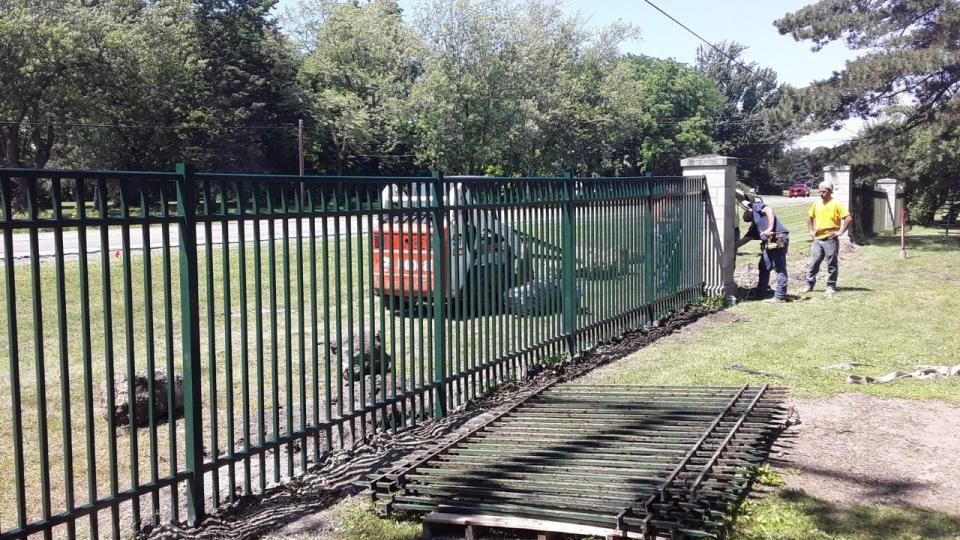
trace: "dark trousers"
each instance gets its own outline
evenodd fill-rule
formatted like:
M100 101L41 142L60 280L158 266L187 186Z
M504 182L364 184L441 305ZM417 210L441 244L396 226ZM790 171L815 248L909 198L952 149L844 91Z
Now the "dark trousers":
M772 264L773 268L777 275L776 287L773 295L777 298L783 299L786 295L788 279L787 268L787 248L771 250L766 251L767 256ZM770 270L762 254L759 263L759 277L758 290L769 290Z
M839 240L836 238L823 240L814 240L811 246L811 256L809 270L806 279L807 283L812 286L815 284L817 275L819 272L821 263L826 259L828 272L827 279L827 287L832 288L836 287L838 272L838 254Z

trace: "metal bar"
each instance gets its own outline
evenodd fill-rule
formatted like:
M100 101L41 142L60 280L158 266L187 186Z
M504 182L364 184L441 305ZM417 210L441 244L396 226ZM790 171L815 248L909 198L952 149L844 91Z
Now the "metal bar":
M73 455L70 382L66 297L63 240L63 230L54 230L54 238L56 259L55 269L58 340L59 349L62 432L64 479L64 496L65 508L68 513L72 511L75 505L74 498ZM62 209L62 188L60 179L53 179L51 185L51 200L54 219L63 218ZM67 523L67 538L74 538L76 534L75 520Z
M319 400L320 388L320 362L318 334L320 330L318 306L318 285L316 235L316 217L312 216L308 223L309 245L310 312L311 345L312 389L312 418L313 426L318 426L320 422L320 404ZM306 208L308 213L313 214L316 210L314 200L314 192L309 188L306 192ZM314 462L319 463L321 453L318 433L313 439ZM328 311L324 305L324 314Z
M563 334L565 338L566 352L568 357L572 358L577 353L576 330L576 314L578 307L575 278L576 268L576 214L574 204L574 183L572 170L567 170L563 184L562 230L563 246L562 281L563 285Z
M241 393L241 404L243 423L242 431L243 435L243 449L249 451L252 433L251 432L250 374L249 363L250 357L248 328L249 330L248 299L247 293L248 289L246 242L240 242L238 248L238 271L240 330ZM240 183L233 184L236 195L236 215L241 218L246 210L246 201L244 185ZM243 482L243 491L246 496L252 494L252 478L251 463L249 457L243 460L244 475ZM245 223L241 220L237 223L238 237L245 238ZM231 448L231 455L235 449Z
M280 418L279 375L279 344L277 310L276 242L274 197L276 186L268 185L266 189L266 213L269 219L267 226L268 244L268 282L270 341L271 399L272 441L278 441L280 436ZM273 481L279 484L281 477L281 459L279 450L273 452Z
M280 193L280 213L283 217L281 228L282 232L282 263L284 327L284 392L286 400L285 413L286 433L289 438L295 430L294 421L293 356L291 281L290 269L291 265L290 252L290 230L288 216L290 194L287 186L282 184L278 186ZM287 463L287 477L294 477L294 444L292 440L286 447Z
M701 473L694 481L688 490L691 497L696 498L697 487L703 480L717 460L744 421L762 397L766 389L765 384L757 393L746 410L742 412L740 417L735 425L731 427L727 435L703 468Z
M84 412L86 437L87 489L88 502L97 501L96 435L94 429L93 394L93 376L91 330L91 317L81 317L81 343L83 368ZM79 251L86 253L86 227L82 224L86 215L86 192L84 179L77 178L75 188L78 213L80 224L77 230ZM87 257L79 257L80 313L90 313L89 274L89 263ZM89 532L91 537L99 538L99 524L97 516L94 512L89 518ZM15 411L16 421L19 422L19 413ZM11 383L16 384L16 379L11 378ZM25 523L20 523L20 528L24 527ZM15 345L11 340L11 348Z
M253 247L255 311L256 380L257 416L257 435L258 445L262 447L266 444L266 401L265 358L263 304L263 281L260 219L253 221L253 233L255 241ZM259 488L262 493L266 488L266 457L264 452L259 452L258 457L259 475ZM250 190L252 209L252 213L257 216L261 216L261 207L259 203L260 185L255 183Z
M156 370L153 289L153 271L150 245L150 233L149 226L143 225L141 229L141 237L144 248L143 259L143 269L144 323L145 353L148 389L147 394L152 397L148 400L148 431L150 483L155 483L159 476L159 453L157 437L157 415L155 399L155 374ZM160 510L159 491L151 492L151 501L150 524L159 526ZM138 189L141 215L146 217L149 213L149 196L146 186L140 185ZM168 422L174 422L172 411L174 401L167 401L168 407ZM174 384L172 379L168 379L168 387Z
M20 356L18 330L16 274L13 257L8 255L4 259L6 300L7 330L9 353L8 363L11 393L11 413L13 444L13 460L15 484L17 523L18 528L23 529L27 524L24 475L24 459L20 370ZM11 178L4 172L0 170L0 195L2 199L4 221L12 220L13 216L12 209ZM11 229L4 229L4 254L13 254L13 238Z
M299 372L298 376L299 386L299 417L301 429L305 429L308 424L307 407L307 375L306 324L304 266L304 259L303 224L302 220L298 219L295 226L296 246L297 289L298 339ZM306 475L308 462L307 440L304 438L300 440L300 457L301 473ZM297 212L303 212L305 200L305 188L302 183L300 197L295 198ZM317 346L314 341L313 350Z
M199 303L197 287L198 276L196 232L194 221L196 210L196 195L192 168L179 163L176 170L181 175L177 183L177 214L182 220L179 229L179 270L183 367L184 371L184 397L186 469L189 474L187 496L187 520L192 525L198 524L205 515L205 491L203 473L203 438L199 320ZM116 498L116 490L111 493Z
M38 236L36 230L31 230L29 234L31 292L34 334L34 360L37 400L37 424L39 452L41 503L41 514L43 519L49 519L51 515L49 446L47 418L47 398L45 368L45 355L42 308L43 304L41 285ZM26 201L26 211L30 219L37 219L37 190L35 182L29 182L27 186ZM50 531L44 530L44 539L52 538Z
M206 220L203 224L205 235L204 245L205 303L206 309L207 376L209 407L209 445L209 453L214 460L220 456L219 440L219 428L218 415L219 407L217 377L218 369L218 364L216 344L216 323L214 277L214 257L212 247L212 221ZM211 188L209 179L201 179L202 215L207 218L213 214L213 208ZM215 471L211 476L211 492L214 507L220 506L219 471Z
M130 486L133 490L139 486L139 453L137 431L137 421L135 413L136 379L136 365L133 302L133 288L132 277L130 225L125 222L121 227L122 272L124 317L124 327L126 355L127 402L130 466ZM132 186L120 184L120 207L121 219L125 221L129 218L129 202L127 196L127 192ZM139 498L135 498L131 501L132 510L133 530L139 530L141 526L140 507ZM153 374L147 374L149 379L153 378Z
M234 375L233 370L234 366L232 316L232 279L231 272L229 232L228 224L225 220L221 225L221 278L223 321L223 364L225 382L224 389L226 404L226 454L230 462L227 469L228 477L228 501L232 503L236 501L236 467L232 459L235 449ZM218 212L225 217L229 216L227 201L228 196L227 189L229 184L225 182L220 184ZM211 372L210 377L214 377L215 373Z
M431 243L431 258L430 262L433 291L433 309L432 316L433 342L432 346L433 354L432 360L433 366L432 381L437 383L433 395L434 406L433 413L434 418L443 418L447 412L446 386L443 381L446 375L445 331L443 305L446 297L443 270L449 249L444 244L445 233L444 228L444 207L443 196L444 182L442 173L436 171L432 175L433 179L432 184L434 195L432 199L431 224L432 228Z

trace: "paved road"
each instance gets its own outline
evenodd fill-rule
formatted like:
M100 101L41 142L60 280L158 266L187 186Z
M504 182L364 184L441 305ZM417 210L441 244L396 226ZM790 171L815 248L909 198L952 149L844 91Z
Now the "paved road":
M810 205L818 198L813 196L807 197L797 197L793 198L777 195L762 195L763 200L767 204L775 207L779 206L798 205Z
M327 218L327 237L333 237L339 232L340 236L364 234L370 229L367 216L355 217ZM14 259L21 261L30 258L30 242L29 233L16 231L13 235L13 247L12 251ZM50 231L38 232L38 253L40 258L51 258L55 256L55 242L54 233ZM78 256L80 251L78 230L72 228L63 232L64 255L70 258ZM88 227L85 234L87 243L86 254L99 254L102 250L99 227ZM122 250L122 229L118 226L108 227L107 251ZM131 226L130 231L130 246L132 250L141 251L144 247L142 226ZM153 249L160 249L163 237L162 229L158 224L150 227L149 246ZM212 223L210 236L212 245L221 245L224 241L221 223ZM240 240L237 222L228 222L227 238L230 244L237 244ZM247 244L257 240L253 230L253 220L245 221L244 240ZM207 239L205 226L201 224L196 227L198 247L205 245ZM170 247L179 247L178 225L170 225ZM260 220L260 241L267 240L267 227L269 220ZM296 239L296 219L288 219L290 239ZM282 220L278 219L274 221L275 231L275 238L282 238ZM301 220L305 239L309 237L309 217ZM501 217L505 223L510 223L516 226L525 222L511 218ZM5 243L0 236L0 259L5 258ZM322 233L322 222L318 218L315 227L318 238ZM554 210L554 215L548 215L545 219L555 221L559 218ZM339 231L335 230L335 222L339 218Z
M13 237L12 251L14 259L25 259L30 257L30 241L29 234L25 232L14 232ZM49 230L38 233L38 252L40 257L49 258L55 256L55 244L54 233ZM64 231L64 256L73 257L80 255L80 236L75 228ZM99 227L88 227L85 234L87 243L86 254L98 254L102 249ZM122 249L122 229L116 225L108 228L107 251ZM144 249L142 226L132 226L130 230L130 248L139 251ZM366 233L369 227L366 218L350 217L350 234ZM163 238L162 229L158 224L150 227L149 244L152 249L160 248ZM211 225L211 244L220 246L224 241L222 226L219 222ZM234 245L240 241L237 223L232 221L228 225L227 240ZM253 221L245 221L244 241L249 243L256 241L253 231ZM170 246L179 247L178 225L170 225ZM205 225L198 225L196 229L198 245L205 245L207 239ZM267 225L270 220L260 220L260 241L267 240ZM347 217L340 217L339 234L343 236L347 235ZM335 218L327 218L328 236L335 236ZM276 238L282 238L282 220L274 220ZM292 218L289 222L290 237L295 238L297 220ZM302 219L304 237L308 236L310 219ZM0 258L6 257L5 242L0 239ZM322 223L318 219L315 226L318 236L322 230Z

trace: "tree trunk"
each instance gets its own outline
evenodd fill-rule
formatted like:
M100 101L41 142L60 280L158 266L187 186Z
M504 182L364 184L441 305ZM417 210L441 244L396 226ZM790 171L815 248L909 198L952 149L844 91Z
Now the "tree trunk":
M54 139L54 130L52 124L48 124L45 129L46 133L44 137L41 133L45 128L36 125L31 131L31 140L35 149L34 163L31 165L35 168L44 168L49 160L51 156Z
M22 166L20 158L20 151L21 143L19 129L20 125L11 125L6 128L4 151L8 167L13 168L18 168ZM22 211L26 208L26 199L28 191L27 179L19 177L14 178L17 188L12 201L13 210Z

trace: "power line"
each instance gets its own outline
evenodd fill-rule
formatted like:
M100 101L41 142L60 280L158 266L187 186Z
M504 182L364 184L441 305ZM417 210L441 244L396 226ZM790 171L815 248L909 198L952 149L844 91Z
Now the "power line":
M737 65L751 73L754 73L752 69L715 45L697 33L658 6L649 0L643 0L648 4L685 30L716 51Z
M208 130L214 128L229 131L252 130L287 130L296 131L299 127L295 125L261 126L208 126L150 125L126 124L79 123L12 121L0 121L0 125L9 126L42 127L54 127L76 129L115 129L138 130ZM746 118L739 116L717 115L701 115L688 117L660 117L651 119L649 123L656 125L674 125L691 120L702 121L712 121L717 123L742 124L763 123L763 118Z

